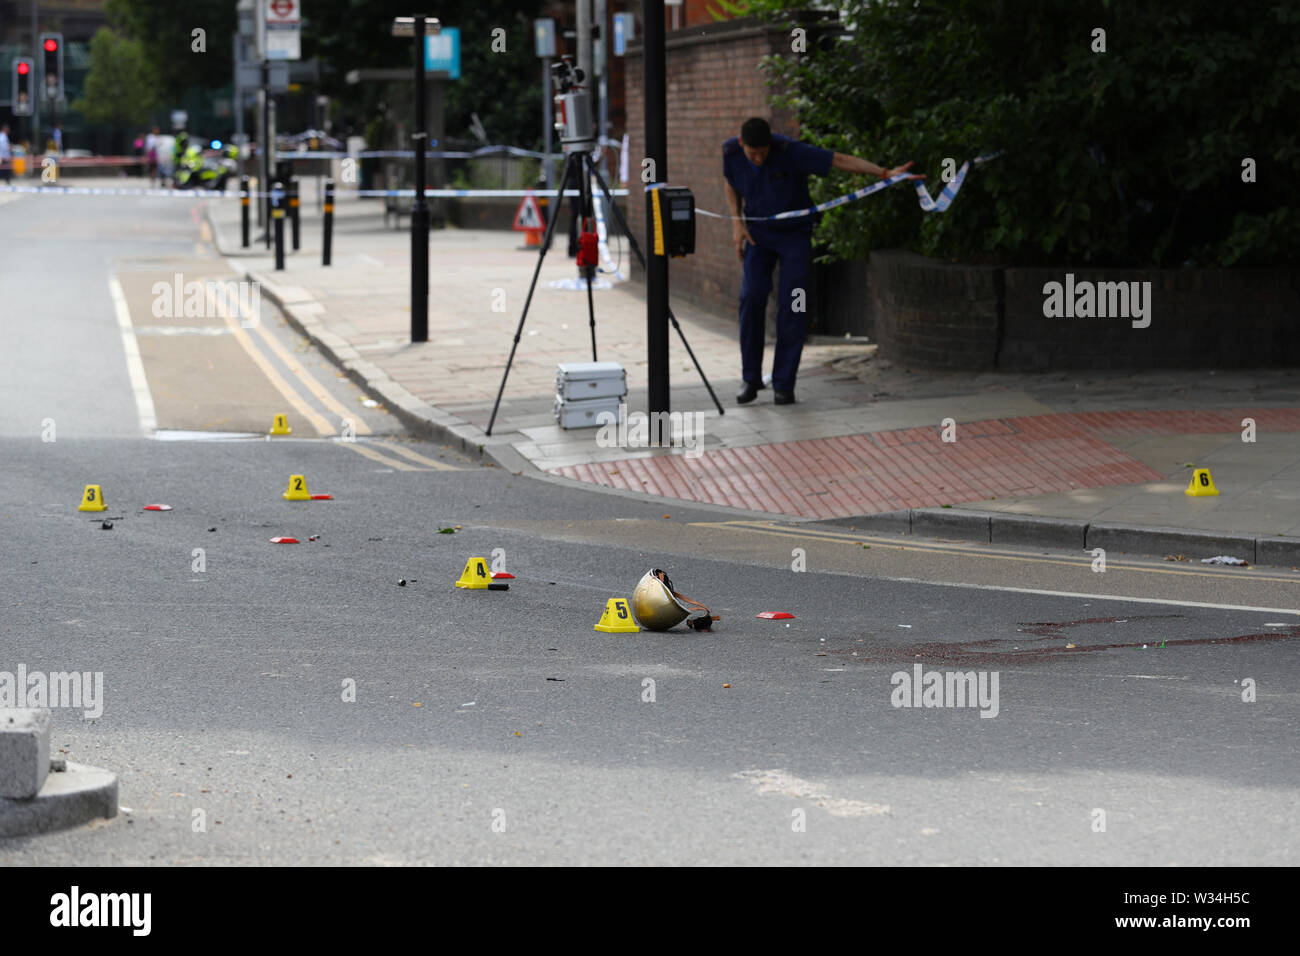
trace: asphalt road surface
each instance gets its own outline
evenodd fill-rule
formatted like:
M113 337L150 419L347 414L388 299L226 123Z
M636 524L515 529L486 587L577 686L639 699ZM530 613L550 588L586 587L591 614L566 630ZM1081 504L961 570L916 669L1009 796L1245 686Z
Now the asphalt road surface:
M267 308L256 318L206 302L189 313L156 285L236 278L207 242L194 200L25 197L0 205L6 245L0 283L0 670L103 672L102 714L57 708L52 739L61 756L118 773L122 811L115 819L37 838L0 841L0 864L1004 864L1295 865L1300 838L1297 816L1300 632L1295 573L1285 569L1191 567L1112 555L1106 573L1092 571L1091 556L862 535L847 524L798 524L524 478L413 440ZM605 634L592 629L608 598L626 595L651 566L722 616L713 633ZM930 673L971 673L985 696L970 702L902 699ZM451 586L471 555L499 561L515 576L508 592L461 591ZM290 502L281 498L292 473L334 500ZM109 511L78 512L84 485L101 485ZM265 439L275 413L290 415L292 436Z

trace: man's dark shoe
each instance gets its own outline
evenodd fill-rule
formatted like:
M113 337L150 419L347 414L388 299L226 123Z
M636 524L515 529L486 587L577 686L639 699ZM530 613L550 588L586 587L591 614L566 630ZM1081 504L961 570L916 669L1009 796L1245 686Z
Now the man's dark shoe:
M764 386L745 382L741 390L737 393L736 398L738 404L746 404L753 401L756 398L759 391Z
M793 391L782 391L778 390L774 392L774 404L779 405L795 404L795 396Z

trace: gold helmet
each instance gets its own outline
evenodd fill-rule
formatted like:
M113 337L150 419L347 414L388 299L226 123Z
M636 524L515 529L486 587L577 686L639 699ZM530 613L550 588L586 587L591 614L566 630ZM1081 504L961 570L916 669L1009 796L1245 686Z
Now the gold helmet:
M633 614L638 624L651 630L666 631L685 620L688 626L697 630L709 630L713 621L719 620L719 616L711 615L705 606L674 591L666 573L658 569L653 569L642 576L635 589L632 599ZM701 616L688 619L690 614L704 612Z

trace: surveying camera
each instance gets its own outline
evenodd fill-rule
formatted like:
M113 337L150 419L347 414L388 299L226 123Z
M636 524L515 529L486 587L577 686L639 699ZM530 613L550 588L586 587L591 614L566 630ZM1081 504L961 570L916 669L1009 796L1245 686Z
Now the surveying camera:
M581 85L586 77L582 70L574 67L570 57L566 56L552 66L552 82L555 90L554 101L555 126L564 152L589 151L595 147L596 138L592 116L591 92Z

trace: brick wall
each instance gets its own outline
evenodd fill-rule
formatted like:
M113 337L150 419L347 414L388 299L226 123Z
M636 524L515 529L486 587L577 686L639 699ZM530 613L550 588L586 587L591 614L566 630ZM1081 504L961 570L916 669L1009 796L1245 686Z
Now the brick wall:
M873 300L875 336L882 356L902 364L923 368L1037 370L1114 368L1300 366L1300 274L1290 270L1140 270L1068 268L1013 268L948 264L897 250L872 252L869 282ZM1043 285L1050 282L1064 283L1068 272L1079 282L1151 282L1150 326L1136 329L1129 318L1045 318Z
M770 91L758 67L761 56L789 51L789 34L749 18L702 25L666 34L668 166L666 178L661 170L658 179L693 189L698 208L727 213L721 151L724 140L738 134L742 121L751 116L768 117L775 131L796 138L799 130L789 115L773 112L767 103ZM731 221L699 216L696 225L696 253L690 257L670 260L671 295L724 315L736 312L742 269L731 244ZM630 46L626 66L626 116L630 144L629 223L642 247L646 247L645 205L640 178L640 158L645 156L642 46ZM644 279L639 269L633 269L635 278Z

